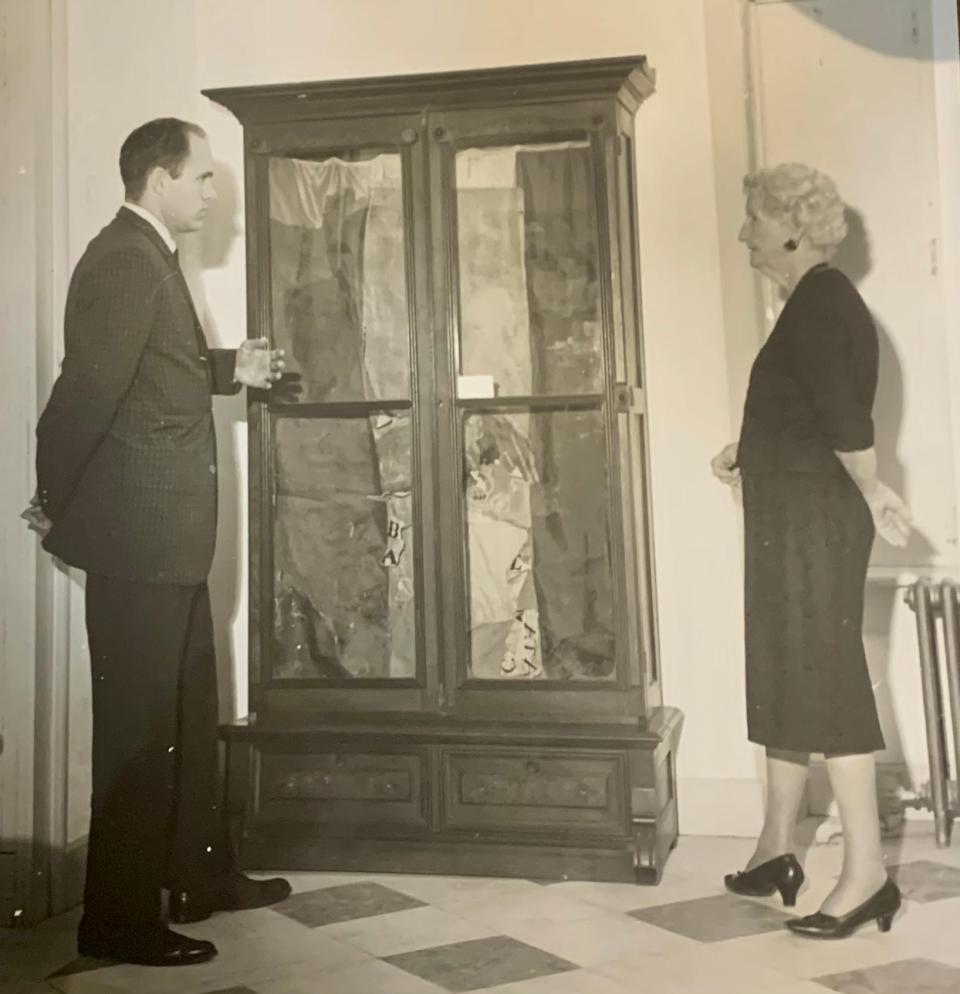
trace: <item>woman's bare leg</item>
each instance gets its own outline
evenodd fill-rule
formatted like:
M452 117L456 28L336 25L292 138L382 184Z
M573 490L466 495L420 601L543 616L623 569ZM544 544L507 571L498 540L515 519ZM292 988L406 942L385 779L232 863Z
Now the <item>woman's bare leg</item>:
M809 754L776 749L768 747L766 751L766 805L764 821L755 852L745 868L748 870L780 855L793 851L795 830L800 808L804 795L808 772Z
M837 884L824 901L821 910L827 914L841 916L863 903L884 885L887 875L882 854L876 783L875 755L871 752L863 754L827 755L826 762L833 794L836 799L843 828L844 850L841 874Z

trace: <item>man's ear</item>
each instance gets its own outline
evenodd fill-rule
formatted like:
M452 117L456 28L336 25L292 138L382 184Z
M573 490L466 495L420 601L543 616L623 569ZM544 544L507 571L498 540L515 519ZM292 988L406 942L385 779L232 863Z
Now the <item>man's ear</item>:
M165 192L170 180L170 175L164 167L157 165L148 174L146 180L145 189L158 196L162 196Z

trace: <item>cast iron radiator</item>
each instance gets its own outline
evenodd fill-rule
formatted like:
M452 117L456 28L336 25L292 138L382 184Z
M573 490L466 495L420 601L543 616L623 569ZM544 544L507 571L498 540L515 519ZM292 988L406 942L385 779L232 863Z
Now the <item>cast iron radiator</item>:
M905 600L916 615L926 734L930 772L930 789L935 822L936 844L941 848L948 846L952 819L957 803L957 783L960 779L960 633L960 585L952 579L934 583L928 579L920 579L906 589ZM945 722L950 721L950 738L953 753L952 762L948 754L948 738ZM945 696L943 684L944 672L946 676L947 690Z

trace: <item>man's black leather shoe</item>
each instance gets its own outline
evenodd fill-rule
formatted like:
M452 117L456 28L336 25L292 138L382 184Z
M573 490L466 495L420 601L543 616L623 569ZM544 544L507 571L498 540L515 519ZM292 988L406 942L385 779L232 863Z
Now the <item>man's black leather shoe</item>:
M265 880L254 880L237 872L220 885L196 890L172 890L169 896L168 915L171 922L182 924L204 920L216 911L233 911L264 907L284 901L291 893L291 886L284 878L273 878Z
M140 965L159 966L179 966L203 963L213 959L217 954L217 948L209 941L193 939L175 932L161 925L157 926L116 928L90 934L81 932L78 936L78 951L80 955L100 959L108 959Z

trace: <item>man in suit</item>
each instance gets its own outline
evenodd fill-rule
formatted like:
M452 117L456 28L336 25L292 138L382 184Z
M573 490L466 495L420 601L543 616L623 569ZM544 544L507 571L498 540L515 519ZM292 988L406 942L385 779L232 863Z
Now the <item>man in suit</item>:
M199 230L214 197L212 156L204 132L195 125L168 117L148 122L127 136L119 156L126 201L114 219L91 241L73 273L65 306L65 360L37 428L37 497L25 517L42 535L45 550L86 572L86 621L91 656L93 711L93 784L84 912L77 940L81 954L159 966L202 962L216 955L214 944L177 934L161 922L161 889L170 889L169 917L174 922L197 921L216 911L268 905L290 894L286 880L251 881L237 871L227 842L226 821L218 805L217 690L208 582L216 531L217 469L211 395L236 393L243 385L265 389L282 376L282 352L269 350L264 340L247 340L236 350L209 349L178 262L174 236Z

